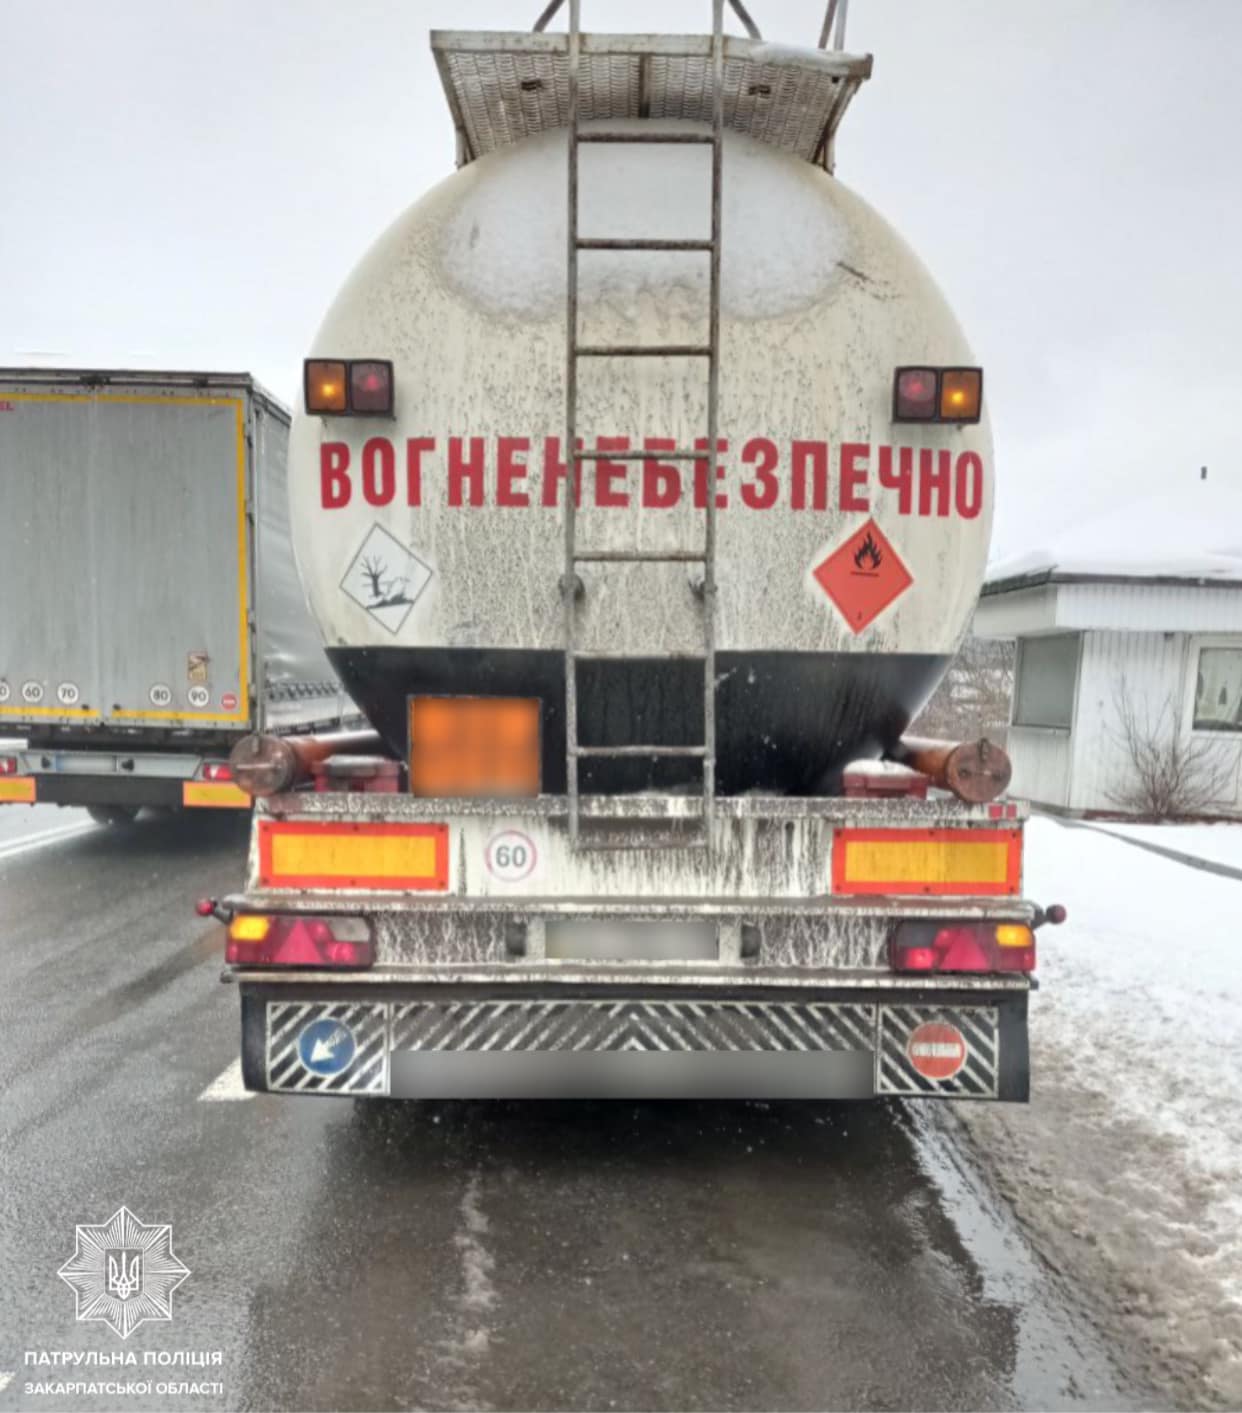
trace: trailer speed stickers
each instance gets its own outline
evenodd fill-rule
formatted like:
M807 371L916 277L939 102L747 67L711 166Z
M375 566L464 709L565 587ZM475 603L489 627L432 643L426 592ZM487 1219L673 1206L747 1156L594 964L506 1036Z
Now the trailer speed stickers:
M32 705L36 705L43 701L44 689L41 683L32 680L23 683L21 691L23 702Z
M497 880L504 883L515 883L523 881L533 876L538 865L539 855L536 844L527 834L519 830L509 829L493 835L485 848L484 859L488 873Z
M813 577L842 614L853 632L860 633L913 583L912 575L873 519L869 520L813 570Z
M11 694L11 690L7 681L0 680L0 704L7 703Z
M206 686L194 685L189 688L187 694L188 701L191 706L200 709L207 707L210 701L210 692Z
M66 681L59 684L57 688L57 698L60 704L66 706L73 706L77 704L80 698L79 688L75 683Z
M416 602L432 578L432 569L377 522L368 532L350 564L340 586L346 595L394 635L399 633Z

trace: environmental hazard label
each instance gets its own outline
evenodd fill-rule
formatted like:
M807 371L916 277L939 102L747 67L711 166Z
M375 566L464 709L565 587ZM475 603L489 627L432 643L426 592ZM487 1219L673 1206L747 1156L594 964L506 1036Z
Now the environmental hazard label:
M416 602L432 578L432 570L410 550L379 524L374 524L359 547L341 583L342 591L394 635L400 631Z
M873 520L870 519L813 570L813 577L845 618L853 632L860 633L870 624L913 583L913 577L896 551Z

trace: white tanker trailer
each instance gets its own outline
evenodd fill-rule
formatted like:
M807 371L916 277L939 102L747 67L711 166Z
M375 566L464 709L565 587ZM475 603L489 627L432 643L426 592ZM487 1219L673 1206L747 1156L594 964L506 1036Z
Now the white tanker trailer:
M924 751L901 738L963 638L984 570L993 502L993 458L980 370L934 282L902 240L831 172L837 127L871 60L834 49L768 46L739 5L748 37L724 36L719 0L711 35L583 35L571 0L568 33L432 33L432 46L458 134L458 169L404 213L365 255L328 312L312 349L290 447L291 524L300 573L332 664L377 731L366 756L254 737L234 753L235 774L260 800L246 891L217 909L230 919L229 978L241 985L244 1077L250 1089L366 1095L937 1095L1025 1099L1028 1086L1026 1007L1042 910L1021 898L1020 808L994 799L1008 778L1000 751ZM852 761L906 758L958 792L925 797L927 777L907 771L901 796L882 800L847 774ZM316 790L293 789L314 757Z

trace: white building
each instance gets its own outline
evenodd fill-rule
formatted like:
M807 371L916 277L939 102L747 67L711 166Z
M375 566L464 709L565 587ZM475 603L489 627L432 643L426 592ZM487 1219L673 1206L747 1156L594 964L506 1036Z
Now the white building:
M1204 481L1191 484L1182 493L1140 501L1066 531L1054 548L990 566L973 629L980 637L1016 639L1016 669L1008 746L1014 769L1011 794L1048 807L1075 813L1150 813L1151 776L1182 776L1180 813L1242 815L1242 495Z

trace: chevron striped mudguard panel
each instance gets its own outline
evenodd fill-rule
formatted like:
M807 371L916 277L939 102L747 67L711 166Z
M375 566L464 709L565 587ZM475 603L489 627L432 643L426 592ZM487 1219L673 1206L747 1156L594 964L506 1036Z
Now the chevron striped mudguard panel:
M384 1094L388 1092L388 1009L384 1004L300 1002L269 1002L266 1007L265 1068L268 1090L305 1093L356 1094Z
M475 1097L486 1094L513 1098L578 1097L671 1098L864 1098L874 1094L875 1004L804 1001L739 1001L704 997L699 999L482 999L459 1002L421 1001L392 1007L392 1092L416 1097Z
M393 1007L392 1049L422 1051L480 1051L783 1052L873 1050L877 1008L873 1004L702 1000L575 1000L533 1001L524 999L451 1002L422 1001Z
M1025 995L988 998L989 1003L928 1004L925 992L912 1005L898 999L795 999L527 997L480 996L348 1001L274 999L243 995L243 1029L246 1082L250 1088L289 1092L436 1098L543 1097L672 1097L863 1098L877 1095L1026 1100L1029 1082Z
M883 1094L980 1098L1020 1097L1012 1094L1001 1095L1002 1066L1001 1009L995 1006L958 1006L888 1005L881 1007L877 1064L877 1091ZM1011 1073L1006 1075L1007 1088L1025 1077L1026 1061L1025 1015L1020 1035L1013 1036L1007 1057Z

